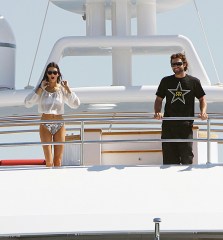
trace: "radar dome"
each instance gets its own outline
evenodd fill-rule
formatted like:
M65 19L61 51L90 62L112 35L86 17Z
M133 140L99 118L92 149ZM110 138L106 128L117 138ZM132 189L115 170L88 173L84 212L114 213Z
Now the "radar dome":
M0 15L0 90L9 89L14 89L15 87L15 57L16 47L14 35L12 31L10 26L4 17Z

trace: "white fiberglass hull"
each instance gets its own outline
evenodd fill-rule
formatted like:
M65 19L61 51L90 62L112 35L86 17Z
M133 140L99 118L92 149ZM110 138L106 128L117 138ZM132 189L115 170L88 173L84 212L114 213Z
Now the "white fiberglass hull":
M223 166L211 165L192 165L190 166L96 166L63 168L57 169L35 168L31 169L21 168L16 170L1 168L0 180L2 184L1 191L0 218L1 236L24 236L66 234L74 234L145 233L154 233L153 219L157 217L161 218L161 233L186 233L201 232L223 233L223 224L222 220L223 212L223 199L222 186L223 176L222 172Z

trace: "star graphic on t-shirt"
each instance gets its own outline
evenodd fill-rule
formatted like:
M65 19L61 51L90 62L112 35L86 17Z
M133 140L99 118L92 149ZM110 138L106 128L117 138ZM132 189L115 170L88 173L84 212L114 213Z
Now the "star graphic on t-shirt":
M171 104L176 101L178 100L185 104L185 100L184 96L192 90L183 90L180 82L179 82L176 89L168 89L168 91L169 91L173 94L173 98L172 99Z

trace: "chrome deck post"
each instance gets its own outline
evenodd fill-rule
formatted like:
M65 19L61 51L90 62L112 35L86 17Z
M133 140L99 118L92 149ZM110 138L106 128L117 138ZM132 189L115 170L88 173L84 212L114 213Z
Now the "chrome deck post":
M161 218L154 218L153 221L155 224L155 233L154 240L160 240L160 228L159 223L161 222Z
M81 134L80 132L81 138L81 149L80 154L81 152L80 161L80 165L82 166L84 163L84 121L81 121Z
M211 137L210 133L211 129L210 131L211 125L211 119L207 119L207 163L205 164L210 164L211 162L211 144L210 137Z

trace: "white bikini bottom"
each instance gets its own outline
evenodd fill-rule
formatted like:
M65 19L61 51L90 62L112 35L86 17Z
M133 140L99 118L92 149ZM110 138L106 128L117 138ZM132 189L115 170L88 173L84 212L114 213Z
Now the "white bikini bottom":
M45 123L41 124L44 125L52 135L53 135L59 131L62 127L64 124L65 123Z

